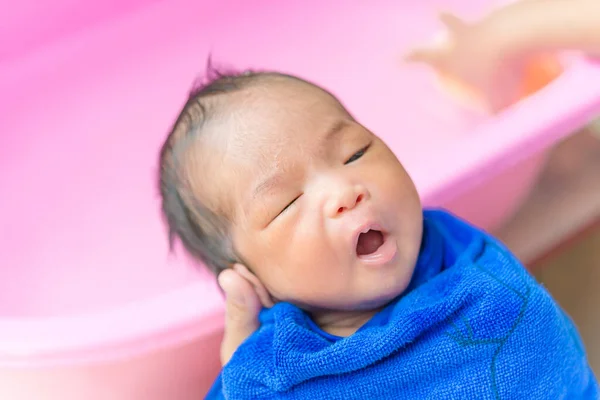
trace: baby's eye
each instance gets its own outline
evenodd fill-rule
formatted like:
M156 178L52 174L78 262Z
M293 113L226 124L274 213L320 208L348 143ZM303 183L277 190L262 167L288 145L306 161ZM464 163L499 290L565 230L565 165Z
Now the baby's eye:
M276 217L277 217L282 214L290 208L296 201L300 196L297 196L297 197L284 207L279 213Z
M361 158L366 152L369 148L371 144L369 144L357 152L353 155L344 163L345 165L353 162Z

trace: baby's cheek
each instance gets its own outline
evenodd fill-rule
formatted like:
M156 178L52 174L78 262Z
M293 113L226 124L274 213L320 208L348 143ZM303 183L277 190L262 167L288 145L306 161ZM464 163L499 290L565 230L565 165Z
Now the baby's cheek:
M378 166L376 170L370 171L371 181L371 185L377 193L377 197L376 201L382 201L388 204L394 208L401 205L397 203L409 200L413 198L418 198L418 195L411 179L399 163L395 160L388 160L387 162L383 162Z
M303 268L288 271L283 278L278 283L278 287L273 289L273 295L278 299L310 307L327 307L333 302L339 301L340 285L341 281L321 273L313 269L307 268L308 264L304 264Z
M273 290L279 292L279 299L315 305L327 300L330 295L335 292L346 275L341 270L342 264L332 256L332 251L327 245L327 241L318 236L299 235L296 240L289 242L284 257L277 261L278 266L273 281Z

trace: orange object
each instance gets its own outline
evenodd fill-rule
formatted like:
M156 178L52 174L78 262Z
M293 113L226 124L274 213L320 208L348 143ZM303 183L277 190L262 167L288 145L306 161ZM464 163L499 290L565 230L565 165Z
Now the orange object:
M526 64L523 79L522 85L519 96L514 101L515 103L520 100L533 94L546 86L562 74L563 68L557 56L545 54L534 57ZM445 74L440 74L438 78L443 89L458 101L468 106L478 108L482 103L482 94L477 90L472 87Z
M525 70L523 86L521 92L521 99L535 93L547 85L562 74L563 70L561 63L555 55L542 55L534 58L526 65Z

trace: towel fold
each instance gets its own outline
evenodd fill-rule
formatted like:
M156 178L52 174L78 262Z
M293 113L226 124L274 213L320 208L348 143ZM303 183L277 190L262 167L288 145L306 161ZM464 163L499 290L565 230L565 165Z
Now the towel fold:
M424 212L424 236L420 256L409 288L350 337L336 338L321 332L303 311L289 303L280 303L261 313L262 327L242 344L222 371L206 399L437 399L599 399L597 382L588 364L581 340L571 321L549 295L496 239L443 211L429 210Z

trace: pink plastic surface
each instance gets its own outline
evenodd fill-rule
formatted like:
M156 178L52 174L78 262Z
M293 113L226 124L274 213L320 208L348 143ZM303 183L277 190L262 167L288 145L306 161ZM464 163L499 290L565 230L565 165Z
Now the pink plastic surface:
M435 19L438 6L477 13L476 0L347 2L342 0L269 2L178 0L89 3L66 0L40 2L2 0L0 22L0 280L0 399L120 400L199 399L218 370L218 348L224 308L213 278L197 271L196 266L181 254L169 256L155 183L157 150L195 78L201 74L210 50L214 60L238 67L266 67L298 74L330 88L364 124L383 137L407 166L427 204L450 204L468 218L489 226L498 222L519 203L540 168L544 149L600 112L600 67L577 61L556 83L492 120L463 111L439 92L430 73L421 67L401 65L400 55L412 42L430 37L440 28Z

